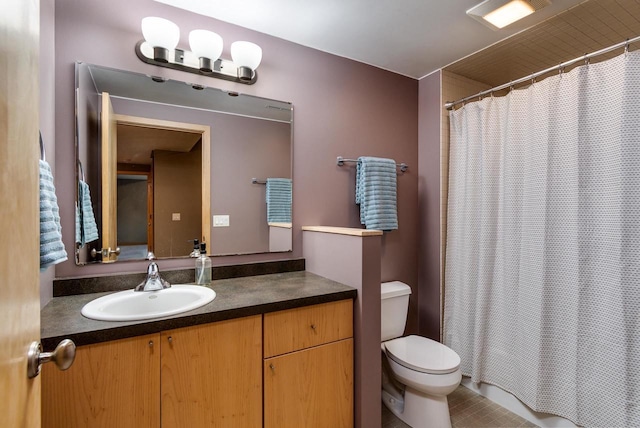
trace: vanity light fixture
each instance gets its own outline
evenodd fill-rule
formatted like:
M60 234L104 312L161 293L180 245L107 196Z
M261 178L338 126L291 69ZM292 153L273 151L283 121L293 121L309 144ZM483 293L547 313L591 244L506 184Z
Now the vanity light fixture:
M231 44L231 55L233 60L238 66L238 76L241 80L250 81L253 77L254 70L259 66L262 58L262 49L257 45L253 43L245 41L237 41Z
M511 24L532 14L538 10L550 4L551 0L486 0L466 11L467 15L477 20L487 26L495 30L501 29Z
M245 84L254 84L257 80L256 69L262 60L262 49L254 43L242 41L232 43L231 48L232 61L225 60L220 58L223 48L223 40L221 36L208 30L194 30L189 33L189 39L190 51L177 48L180 36L179 27L171 21L157 17L147 17L142 20L142 29L144 40L139 41L135 48L136 54L141 61L154 65Z
M175 49L179 41L180 34L179 27L174 23L166 19L157 17L147 17L142 20L141 26L144 39L150 44L153 49L153 60L163 63L168 63L170 60L170 52Z

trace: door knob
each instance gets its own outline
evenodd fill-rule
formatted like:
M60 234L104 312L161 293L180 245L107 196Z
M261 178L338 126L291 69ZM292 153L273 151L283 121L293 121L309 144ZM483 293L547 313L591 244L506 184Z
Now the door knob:
M73 363L75 358L76 348L74 342L68 339L63 339L57 346L53 352L43 353L41 344L37 341L32 342L29 349L27 358L28 360L27 373L29 379L36 377L40 372L41 365L48 362L53 361L59 369L63 371L68 369Z
M119 247L118 247L114 250L113 251L110 247L108 248L103 248L100 252L103 258L109 258L111 254L113 254L120 255L121 251ZM94 258L99 254L97 250L93 248L90 253L93 258Z

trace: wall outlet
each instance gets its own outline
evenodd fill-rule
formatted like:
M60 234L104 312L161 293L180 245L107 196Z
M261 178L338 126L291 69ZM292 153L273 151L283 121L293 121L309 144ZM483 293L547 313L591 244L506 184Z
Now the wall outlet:
M179 213L172 213L172 221L180 221L181 219L181 214Z
M229 227L230 217L229 215L213 215L213 227Z

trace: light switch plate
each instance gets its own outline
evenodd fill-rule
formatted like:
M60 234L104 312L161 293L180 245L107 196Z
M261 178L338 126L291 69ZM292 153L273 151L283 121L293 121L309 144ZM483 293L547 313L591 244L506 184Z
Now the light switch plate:
M172 221L180 221L181 219L181 214L179 213L172 213Z
M230 217L229 215L213 215L213 227L229 227Z

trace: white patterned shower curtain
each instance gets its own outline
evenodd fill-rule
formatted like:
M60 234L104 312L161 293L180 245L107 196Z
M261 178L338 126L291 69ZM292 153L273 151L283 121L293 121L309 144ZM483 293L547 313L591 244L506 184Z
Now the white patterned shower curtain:
M450 175L445 284L445 343L461 356L463 373L476 382L488 382L510 392L534 410L560 415L582 426L640 426L640 51L585 66L546 79L502 97L489 97L451 112Z

